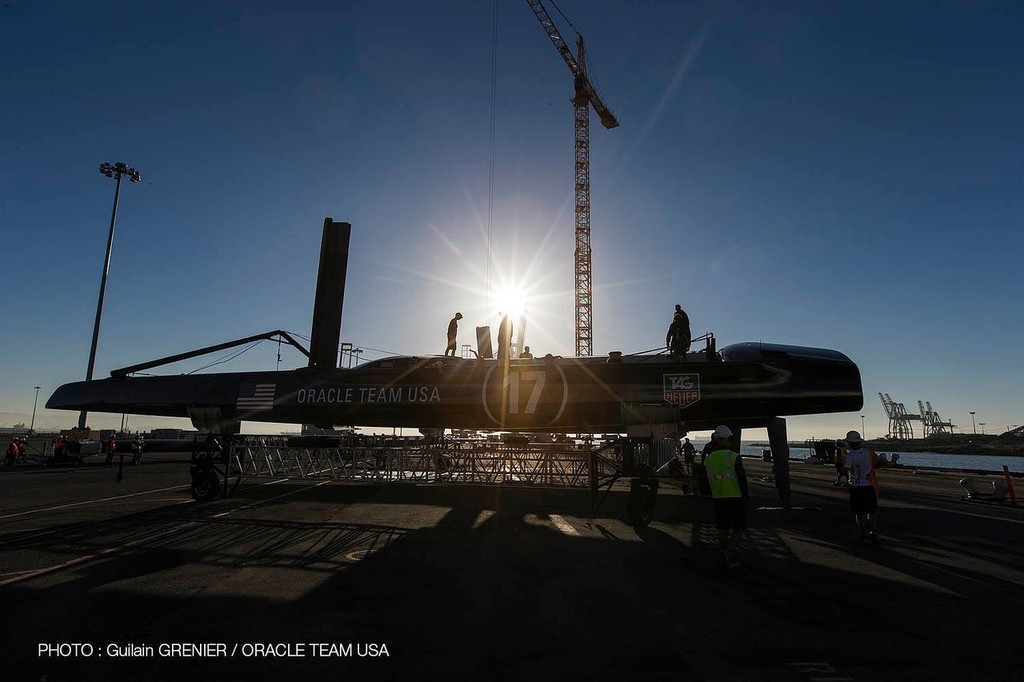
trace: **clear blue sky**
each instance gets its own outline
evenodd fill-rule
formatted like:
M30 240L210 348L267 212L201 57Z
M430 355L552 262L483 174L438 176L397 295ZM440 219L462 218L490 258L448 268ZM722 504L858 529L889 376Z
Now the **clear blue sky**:
M1 107L0 226L5 265L0 297L6 321L0 332L0 424L30 419L35 384L42 403L59 384L84 378L115 183L98 173L99 163L123 161L142 171L142 183L123 186L95 374L102 378L112 368L276 328L308 335L323 217L354 224L342 338L368 350L363 357L443 352L446 323L456 309L465 314L462 342L474 325L496 322L486 288L514 281L531 292L529 342L538 353L573 354L572 84L570 74L524 1L499 1L492 232L487 230L493 2L438 2L241 3L8 2L0 10ZM840 437L865 414L869 437L885 432L879 390L914 409L920 398L969 431L971 409L989 433L1024 421L1024 317L1021 313L1024 198L1024 6L1010 2L629 2L562 0L561 7L585 37L598 87L623 125L612 131L591 122L594 352L658 348L675 302L688 309L695 333L714 330L720 345L757 340L838 349L859 363L867 405L861 413L792 419L791 437ZM277 345L265 343L218 370L276 368ZM38 409L36 427L71 426L74 414ZM93 415L91 427L117 426L120 415ZM284 350L282 369L303 364L297 352ZM135 416L133 428L165 423ZM204 360L168 369L189 372Z

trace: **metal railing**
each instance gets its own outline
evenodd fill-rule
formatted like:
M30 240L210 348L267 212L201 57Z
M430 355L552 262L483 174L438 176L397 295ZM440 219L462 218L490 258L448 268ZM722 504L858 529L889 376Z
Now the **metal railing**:
M341 439L338 444L325 447L289 446L286 439L278 437L245 436L230 444L228 477L269 478L324 479L369 482L414 482L480 485L515 485L528 487L591 488L591 461L614 461L607 454L600 460L594 459L595 447L553 443L497 443L485 440L429 439L416 440L359 438Z

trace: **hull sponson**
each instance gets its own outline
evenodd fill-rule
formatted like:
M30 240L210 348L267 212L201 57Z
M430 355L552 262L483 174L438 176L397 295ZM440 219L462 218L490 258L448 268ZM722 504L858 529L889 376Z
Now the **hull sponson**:
M378 426L592 432L621 430L638 412L654 407L695 429L725 421L757 423L767 417L854 411L862 409L863 399L859 370L849 358L834 350L749 343L723 347L719 360L705 360L702 353L694 353L684 362L662 356L573 358L551 357L508 361L434 357L397 357L374 361L354 369L304 368L291 371L115 378L61 385L47 401L46 408L187 417L191 408L218 408L224 417L239 420L347 426Z

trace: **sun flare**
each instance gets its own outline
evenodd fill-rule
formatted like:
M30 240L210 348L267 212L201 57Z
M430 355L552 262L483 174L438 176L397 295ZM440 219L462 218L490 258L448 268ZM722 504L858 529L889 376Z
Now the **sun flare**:
M514 287L508 287L496 292L494 298L495 305L498 312L507 314L514 319L518 319L526 313L528 301L526 293L521 289Z

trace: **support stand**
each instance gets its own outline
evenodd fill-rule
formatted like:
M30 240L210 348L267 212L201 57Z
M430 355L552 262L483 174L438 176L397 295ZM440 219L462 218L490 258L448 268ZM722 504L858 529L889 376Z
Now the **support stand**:
M772 417L767 420L767 430L774 463L773 468L776 487L782 508L789 510L792 506L790 479L789 458L790 452L787 437L786 423L784 418Z

